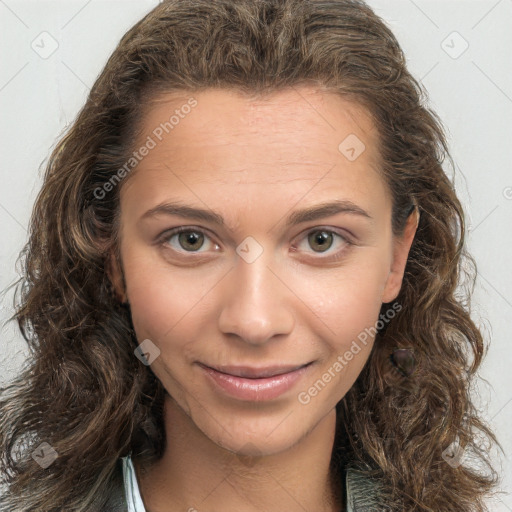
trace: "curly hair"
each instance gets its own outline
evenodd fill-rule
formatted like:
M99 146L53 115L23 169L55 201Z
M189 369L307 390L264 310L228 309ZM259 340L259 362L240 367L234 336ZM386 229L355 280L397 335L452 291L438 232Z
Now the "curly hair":
M453 165L440 119L426 104L427 93L406 69L405 57L391 29L361 0L169 0L161 2L123 36L92 88L83 108L51 153L30 221L29 239L20 254L24 274L17 282L15 319L31 351L18 376L0 391L0 466L8 491L0 499L0 511L102 511L117 459L128 454L143 462L159 460L165 447L163 404L166 390L148 367L132 354L138 345L128 306L119 302L112 283L109 255L119 255L119 191L126 180L100 199L95 191L107 184L129 158L144 109L162 91L194 92L217 87L260 96L304 84L312 84L357 102L368 110L378 131L382 174L392 194L392 229L399 236L414 204L422 215L410 250L399 296L400 312L378 332L370 357L354 385L337 405L337 429L331 465L333 474L339 479L342 464L352 460L367 476L380 480L387 510L463 512L487 510L485 500L499 479L481 439L500 445L490 427L480 418L469 392L484 354L483 336L470 315L470 299L475 283L476 263L465 247L465 215L452 184L442 167L446 160ZM418 367L407 377L396 372L388 357L397 348L413 349ZM456 442L486 470L463 464L453 467L443 459L443 451ZM44 469L29 454L43 443L48 443L59 456Z

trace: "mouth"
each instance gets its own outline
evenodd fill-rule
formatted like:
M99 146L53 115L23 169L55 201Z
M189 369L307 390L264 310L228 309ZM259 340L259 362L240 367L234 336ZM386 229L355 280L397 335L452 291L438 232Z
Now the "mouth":
M246 402L259 402L272 400L284 394L293 387L307 374L314 361L305 364L275 365L257 368L246 366L209 366L202 363L198 363L209 383L213 384L213 391Z
M237 377L252 379L261 379L273 377L290 373L310 365L312 362L294 365L275 365L258 368L246 366L220 366L206 365L199 363L202 367L209 368L220 373Z

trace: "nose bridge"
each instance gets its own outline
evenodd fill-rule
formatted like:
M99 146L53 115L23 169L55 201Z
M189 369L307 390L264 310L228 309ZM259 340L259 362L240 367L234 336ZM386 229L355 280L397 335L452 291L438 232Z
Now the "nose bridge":
M271 257L264 251L253 260L245 257L243 253L237 258L235 266L231 271L228 283L228 289L223 300L221 313L219 319L219 329L225 334L235 334L247 343L254 344L261 344L279 334L289 334L293 328L293 315L289 308L290 304L287 295L292 293L274 272L271 268ZM240 244L237 252L244 250L244 244ZM255 248L249 246L249 252Z

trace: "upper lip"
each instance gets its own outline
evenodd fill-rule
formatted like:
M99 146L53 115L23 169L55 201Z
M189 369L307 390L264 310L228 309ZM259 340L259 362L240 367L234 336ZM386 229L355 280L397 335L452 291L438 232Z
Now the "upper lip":
M301 363L303 364L287 365L275 365L257 368L248 366L232 366L230 365L224 366L202 365L223 373L244 378L266 378L284 374L297 370L302 367L306 366L311 363Z

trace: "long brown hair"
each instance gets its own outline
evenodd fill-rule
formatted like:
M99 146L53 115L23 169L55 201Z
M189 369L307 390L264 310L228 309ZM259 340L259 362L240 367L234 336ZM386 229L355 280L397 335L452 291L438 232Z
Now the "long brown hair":
M382 484L384 504L392 511L487 511L484 499L498 481L488 453L479 437L499 444L490 428L478 417L469 392L484 353L483 337L470 316L469 302L477 265L465 249L463 209L442 164L452 163L440 120L426 105L426 92L406 69L405 58L394 35L363 1L351 0L168 0L159 4L124 35L90 92L74 123L52 151L31 217L29 239L21 254L24 274L17 284L16 320L31 353L18 377L0 391L0 467L9 491L0 498L0 511L100 511L107 495L116 460L130 453L142 463L156 460L163 454L165 439L162 411L165 390L149 368L133 355L138 344L128 308L114 295L108 269L109 254L118 254L119 184L104 194L98 194L129 160L139 119L150 98L163 91L195 92L216 86L260 95L310 83L358 102L369 110L380 135L381 170L393 197L393 233L400 236L413 203L421 213L398 299L401 311L378 332L370 357L353 387L337 405L337 430L332 466L337 479L348 460ZM396 348L412 348L418 366L409 376L399 374L388 358ZM455 442L487 469L482 471L466 465L448 464L442 454ZM30 454L46 442L59 456L47 467L40 466ZM383 303L383 315L392 305Z

